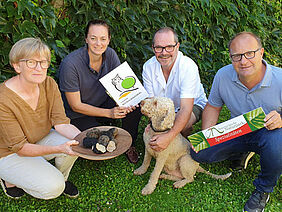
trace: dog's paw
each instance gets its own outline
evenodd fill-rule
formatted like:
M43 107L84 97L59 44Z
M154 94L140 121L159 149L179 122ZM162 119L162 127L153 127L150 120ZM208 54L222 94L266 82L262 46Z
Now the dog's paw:
M167 179L168 177L168 175L166 174L161 174L159 177L159 179Z
M134 170L134 175L141 175L145 173L146 172L146 168L145 170L142 166L138 168L139 169Z
M154 186L147 184L142 190L142 195L146 195L150 194L155 190L155 186Z
M174 188L182 188L183 187L188 183L192 182L193 180L184 179L182 180L177 181L173 184Z

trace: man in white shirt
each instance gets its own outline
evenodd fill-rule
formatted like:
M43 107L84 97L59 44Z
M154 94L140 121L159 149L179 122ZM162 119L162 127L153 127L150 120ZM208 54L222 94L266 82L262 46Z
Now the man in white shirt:
M142 74L144 86L150 97L157 96L167 97L172 99L175 106L176 118L173 127L165 133L154 136L151 140L150 145L153 150L160 151L166 149L170 142L175 138L178 133L182 133L186 137L190 132L193 124L200 120L202 111L207 101L205 93L199 77L198 68L195 62L188 57L183 55L179 50L180 43L178 41L178 37L176 33L172 28L166 27L160 29L155 33L152 46L155 56L148 60L144 65Z

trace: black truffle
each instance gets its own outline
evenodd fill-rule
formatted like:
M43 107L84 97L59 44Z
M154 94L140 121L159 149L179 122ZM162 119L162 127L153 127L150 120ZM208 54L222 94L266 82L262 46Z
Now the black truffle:
M106 147L104 145L100 144L98 142L92 146L92 151L97 154L101 154L106 152Z
M110 137L106 135L101 135L98 140L98 143L104 145L106 148L110 140Z
M86 137L93 138L99 139L98 138L100 137L101 133L101 131L97 128L93 128L86 133Z
M107 131L101 131L101 135L105 135L109 137L110 139L111 140L112 140L116 137L118 133L118 129L116 128L111 128Z
M93 138L85 137L83 140L83 147L88 148L92 148L92 146L98 142L98 139L97 138Z
M107 151L109 152L113 152L116 148L116 142L114 139L110 141L109 142L107 146Z
M83 140L83 146L86 148L91 148L94 153L99 154L105 153L107 151L109 152L113 152L116 148L116 140L114 139L117 135L118 133L118 129L116 128L110 128L109 130L105 131L101 131L97 128L93 128L86 133L86 137Z

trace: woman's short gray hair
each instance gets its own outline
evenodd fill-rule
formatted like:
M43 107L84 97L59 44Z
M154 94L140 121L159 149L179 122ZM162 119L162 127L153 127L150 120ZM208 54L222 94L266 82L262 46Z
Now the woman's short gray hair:
M40 38L33 38L29 37L31 38L25 38L18 41L13 45L10 51L9 56L9 61L11 65L15 63L18 63L20 59L27 59L35 55L37 55L41 57L45 57L49 62L51 59L51 53L49 48L46 44L42 42Z

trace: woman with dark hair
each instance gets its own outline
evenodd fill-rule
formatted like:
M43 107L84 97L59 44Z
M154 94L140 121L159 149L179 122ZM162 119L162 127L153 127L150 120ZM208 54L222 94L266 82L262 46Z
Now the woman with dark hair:
M78 196L78 190L72 183L67 180L71 169L78 156L72 150L71 146L79 143L73 138L81 132L76 127L70 124L70 120L66 117L59 89L56 83L52 78L47 76L47 70L50 64L51 54L48 46L39 39L35 38L25 38L15 43L11 49L9 57L11 65L18 74L0 85L0 182L5 193L8 197L15 198L19 198L27 193L37 198L44 199L50 199L55 198L63 193L73 198ZM54 166L47 161L54 158L55 164Z
M100 125L113 125L115 119L122 119L122 127L130 133L133 140L133 144L127 152L127 156L130 162L137 163L138 159L138 154L134 146L135 141L137 137L138 125L141 115L139 109L134 107L120 107L110 98L105 89L99 80L101 78L121 64L120 61L115 51L108 46L111 38L109 25L104 20L92 20L87 25L85 32L85 39L86 45L74 51L64 58L59 67L59 84L67 116L71 119L71 123L78 127L82 131Z

